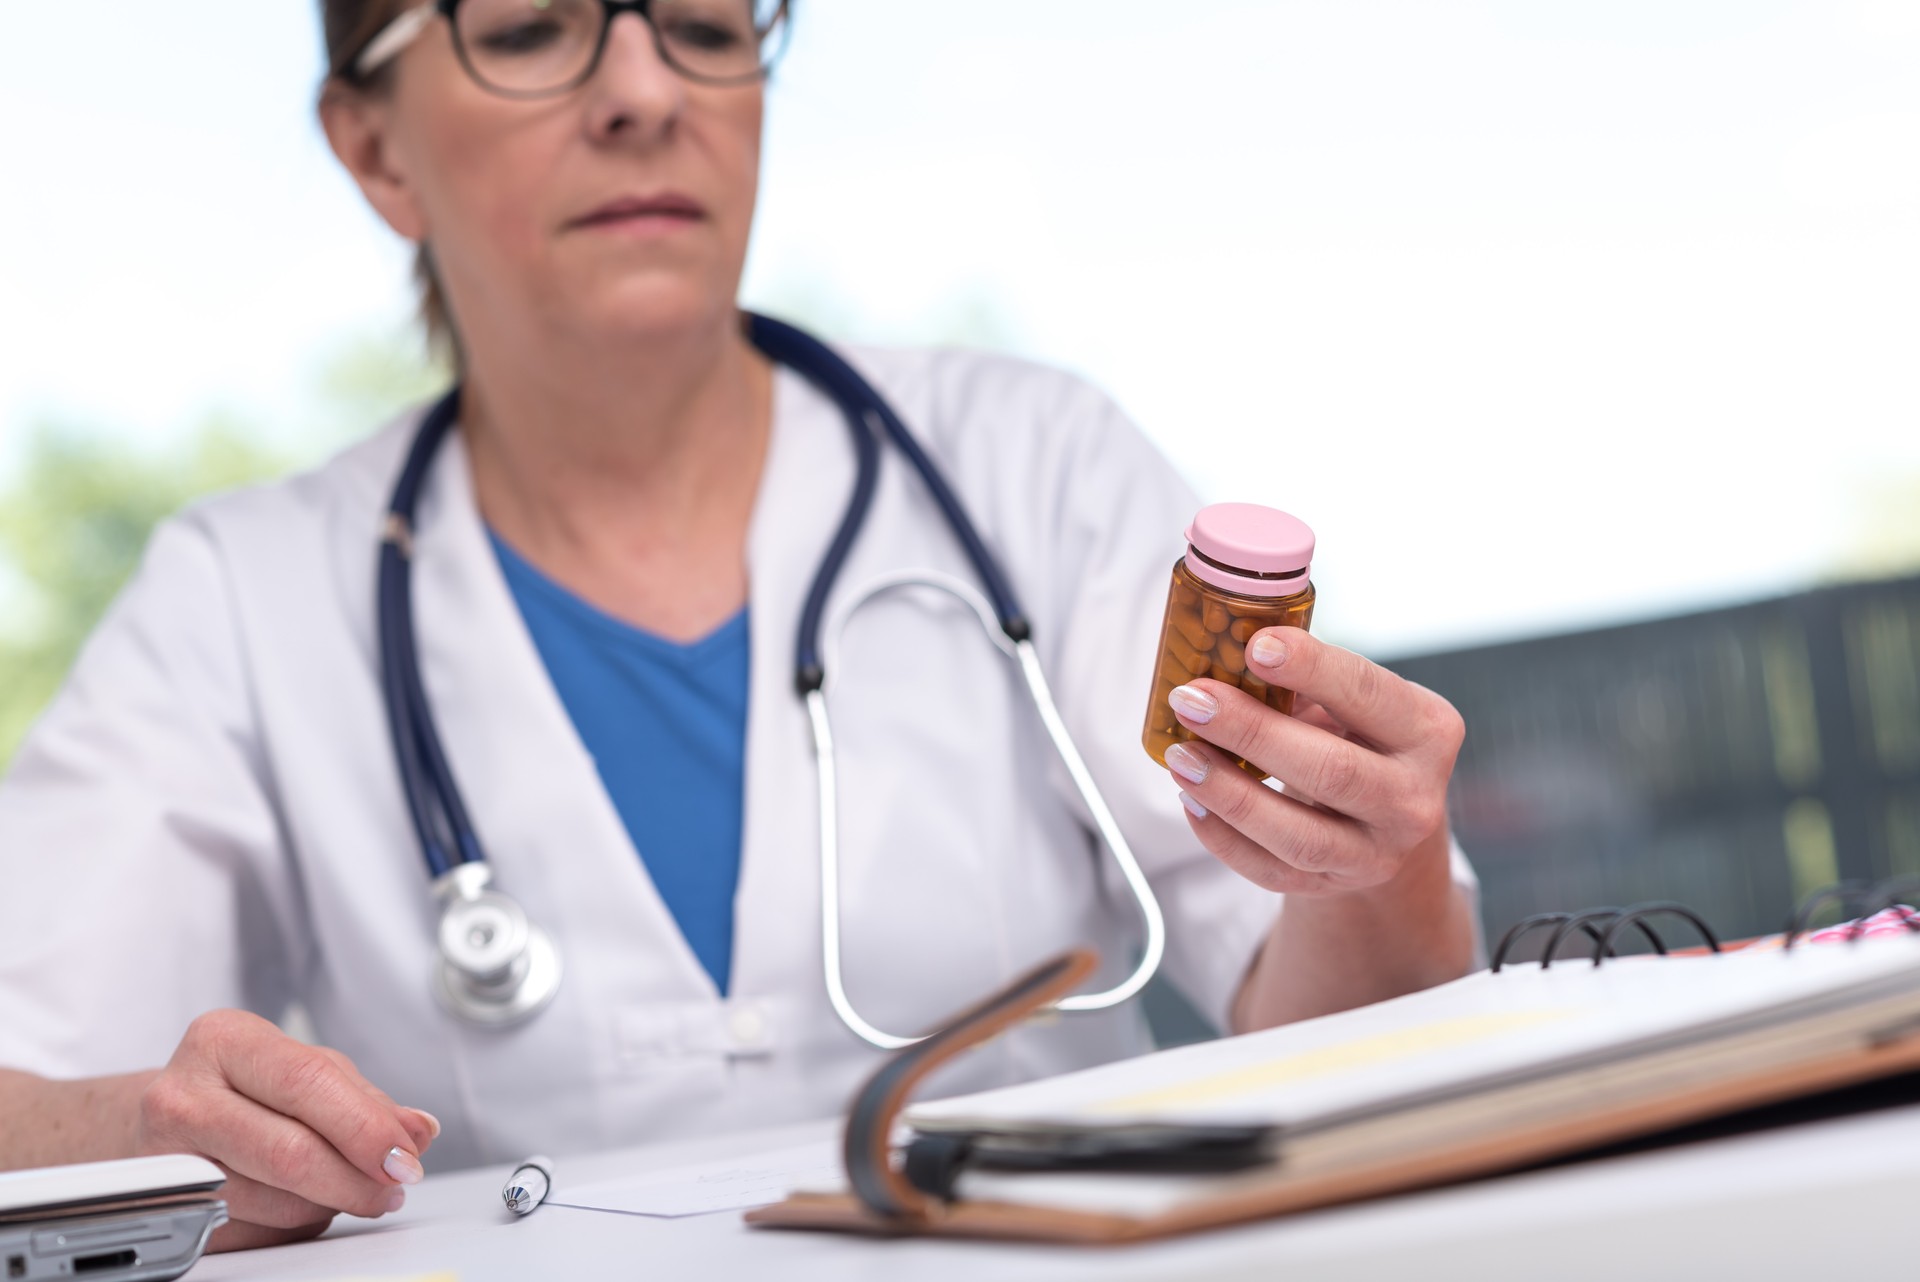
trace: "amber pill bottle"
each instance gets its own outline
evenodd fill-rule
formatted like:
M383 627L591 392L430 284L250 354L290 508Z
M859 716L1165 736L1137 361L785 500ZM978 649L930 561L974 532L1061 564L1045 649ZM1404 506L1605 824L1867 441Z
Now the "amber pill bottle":
M1248 672L1245 648L1256 632L1272 626L1309 627L1316 595L1309 578L1315 543L1313 532L1299 519L1278 510L1254 504L1230 503L1208 506L1196 515L1186 534L1188 551L1174 566L1143 734L1144 749L1163 767L1168 746L1197 738L1178 723L1167 697L1175 687L1204 676L1242 690L1284 714L1292 711L1293 691L1259 681ZM1265 772L1241 759L1240 768L1264 780Z

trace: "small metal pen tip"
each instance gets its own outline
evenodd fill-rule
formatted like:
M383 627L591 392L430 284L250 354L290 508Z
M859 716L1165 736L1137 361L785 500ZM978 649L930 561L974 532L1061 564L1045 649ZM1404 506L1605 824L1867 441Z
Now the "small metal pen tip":
M511 1174L502 1190L504 1204L516 1215L524 1216L535 1210L551 1192L552 1184L551 1164L544 1158L535 1157L527 1160Z

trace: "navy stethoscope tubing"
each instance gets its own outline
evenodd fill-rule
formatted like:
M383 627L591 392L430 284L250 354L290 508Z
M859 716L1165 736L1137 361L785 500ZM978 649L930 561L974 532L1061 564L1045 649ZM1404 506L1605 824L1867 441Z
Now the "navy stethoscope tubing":
M419 494L429 465L458 416L459 388L453 389L427 414L415 437L389 505L378 570L378 619L382 682L389 715L391 737L412 824L431 874L437 879L447 874L456 863L484 863L485 856L429 711L419 672L411 597L412 533Z
M1106 992L1065 999L1062 1009L1096 1009L1116 1004L1144 987L1164 952L1163 923L1157 902L1058 714L1032 644L1030 624L1000 564L986 546L944 474L876 388L831 348L794 326L756 314L744 315L747 338L768 358L797 372L838 406L849 428L857 468L849 503L805 598L795 640L795 690L809 706L820 785L826 982L835 1009L856 1033L879 1047L905 1046L918 1039L883 1033L858 1016L847 997L839 968L837 780L825 698L826 662L822 634L827 602L871 509L877 487L882 437L900 449L932 496L974 571L985 598L946 576L894 576L869 591L856 605L894 587L921 586L949 592L974 609L997 646L1018 662L1039 714L1141 908L1148 932L1143 956L1130 978ZM539 1011L552 997L560 980L558 950L511 898L492 888L490 867L432 717L419 668L412 602L411 567L418 501L431 464L458 418L461 390L458 385L428 411L415 434L388 504L377 572L377 617L382 689L408 815L442 906L437 994L453 1013L481 1024L513 1024Z
M1001 630L1015 643L1029 638L1030 626L1001 567L986 547L944 475L880 393L831 348L796 327L760 315L747 314L748 338L769 358L799 372L838 405L850 430L856 454L856 482L845 516L815 576L803 608L796 647L796 688L803 695L824 685L824 674L819 647L821 622L828 597L870 509L878 474L879 446L869 418L906 456L936 501L992 603Z

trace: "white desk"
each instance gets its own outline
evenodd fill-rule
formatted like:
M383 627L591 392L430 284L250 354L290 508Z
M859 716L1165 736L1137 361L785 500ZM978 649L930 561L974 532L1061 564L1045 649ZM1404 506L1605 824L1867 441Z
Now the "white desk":
M966 1242L897 1241L747 1229L736 1214L661 1221L549 1206L517 1221L500 1204L505 1167L432 1178L414 1190L404 1212L377 1223L343 1221L317 1243L207 1258L188 1275L189 1282L253 1279L325 1280L449 1270L465 1282L576 1277L849 1282L1194 1279L1432 1282L1510 1278L1691 1280L1766 1279L1909 1271L1914 1204L1920 1193L1920 1106L1496 1180L1149 1245L1091 1249ZM585 1181L802 1143L829 1132L821 1125L576 1159L564 1174Z

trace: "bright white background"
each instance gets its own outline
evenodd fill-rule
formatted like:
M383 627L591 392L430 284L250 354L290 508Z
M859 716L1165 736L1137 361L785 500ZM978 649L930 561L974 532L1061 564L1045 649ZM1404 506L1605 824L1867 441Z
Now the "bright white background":
M1081 372L1113 391L1209 497L1258 499L1297 511L1321 532L1322 629L1383 656L1787 591L1884 549L1901 494L1920 493L1920 0L972 0L801 0L797 37L771 97L764 198L746 300L824 322L836 335L889 342L968 334ZM333 167L310 115L320 56L314 6L301 0L103 1L89 5L11 4L0 119L0 461L28 423L56 417L92 423L149 446L218 407L297 431L318 362L355 337L405 332L406 257Z

